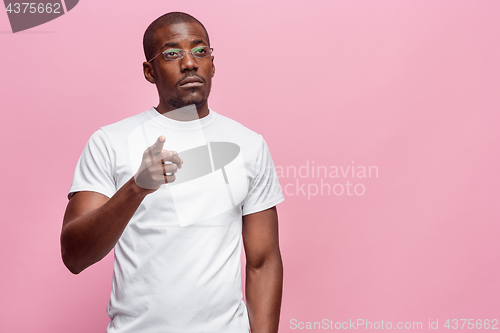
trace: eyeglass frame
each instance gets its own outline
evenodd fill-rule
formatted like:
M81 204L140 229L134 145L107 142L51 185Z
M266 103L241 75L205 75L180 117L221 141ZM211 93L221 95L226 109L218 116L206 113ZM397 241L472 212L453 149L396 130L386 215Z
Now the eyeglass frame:
M196 46L189 50L180 49L172 48L166 50L159 53L147 62L151 63L154 59L158 57L159 55L164 54L168 51L173 50L180 50L182 51L182 55L180 58L176 59L166 59L164 55L164 60L171 61L179 60L183 59L187 51L195 58L201 59L199 58L205 58L211 55L214 49L210 47L206 46L202 46L204 47L208 47L210 51L211 52L207 55L202 57L199 57L195 55L192 53L193 49L200 47L201 46Z

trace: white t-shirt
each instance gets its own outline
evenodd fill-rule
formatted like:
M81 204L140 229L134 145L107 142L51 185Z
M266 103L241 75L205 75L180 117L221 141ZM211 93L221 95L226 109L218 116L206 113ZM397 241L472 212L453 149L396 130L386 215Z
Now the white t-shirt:
M249 332L249 320L241 289L241 246L242 216L271 208L284 200L270 153L263 137L236 122L211 110L207 117L191 121L175 121L160 114L153 108L147 111L99 129L90 138L78 162L68 197L79 191L94 191L110 197L137 172L144 150L153 144L161 134L167 138L163 149L177 151L184 162L173 183L165 185L145 198L131 219L115 247L115 256L111 295L107 312L111 319L106 332L134 333L201 332L234 333Z

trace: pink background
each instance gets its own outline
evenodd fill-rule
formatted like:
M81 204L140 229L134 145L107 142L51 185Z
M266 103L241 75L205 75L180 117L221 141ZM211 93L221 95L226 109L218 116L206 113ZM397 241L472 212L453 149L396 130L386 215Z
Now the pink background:
M441 331L446 319L500 319L499 171L500 77L500 3L496 1L433 0L303 1L110 1L82 0L69 14L25 32L11 34L6 12L0 13L1 121L2 164L0 247L2 253L0 319L0 332L103 332L107 324L106 308L111 286L112 254L75 277L63 265L60 257L59 234L75 165L89 136L98 128L158 105L157 90L142 77L142 34L150 22L167 11L186 11L201 20L209 31L217 67L209 107L264 135L277 166L298 169L308 163L330 167L377 166L379 176L326 178L282 176L281 187L289 184L285 202L279 205L281 249L286 270L280 332L292 332L291 320L306 323L326 319L341 323L361 319L373 322L422 322L426 332L429 320L438 322ZM297 180L311 194L319 183L339 184L363 184L364 195L308 195L296 190Z

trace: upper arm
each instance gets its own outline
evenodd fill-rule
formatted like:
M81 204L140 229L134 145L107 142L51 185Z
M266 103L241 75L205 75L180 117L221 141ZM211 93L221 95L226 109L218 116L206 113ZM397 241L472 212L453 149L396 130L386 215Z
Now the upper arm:
M278 217L276 207L273 207L256 213L245 215L243 217L243 226L242 233L247 262L247 265L254 268L259 268L267 259L272 258L281 259L279 247L278 224Z
M248 167L247 171L252 180L249 187L248 193L243 203L243 214L244 216L256 213L259 213L265 209L276 205L282 202L284 199L271 155L268 147L261 135L260 138L260 142L258 152L255 153L254 159Z
M109 199L108 197L102 194L97 192L87 191L81 191L75 193L71 198L68 203L64 216L63 221L63 227L73 220L94 210L100 207L106 203Z
M117 192L117 187L115 169L115 162L116 158L111 144L103 130L101 129L92 134L84 148L77 163L74 174L73 179L68 195L70 202L69 206L73 204L73 200L77 196L83 197L87 199L88 195L94 196L96 191L108 197L112 196ZM72 196L70 195L76 193Z

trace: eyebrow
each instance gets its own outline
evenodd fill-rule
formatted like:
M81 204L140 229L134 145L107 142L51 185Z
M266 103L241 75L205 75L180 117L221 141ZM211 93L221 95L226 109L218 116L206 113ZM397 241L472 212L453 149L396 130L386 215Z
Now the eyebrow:
M168 42L164 44L162 48L168 47L170 48L175 47L180 48L180 44L176 42ZM190 42L191 46L193 46L193 47L199 44L207 44L204 40L200 39L198 39Z

